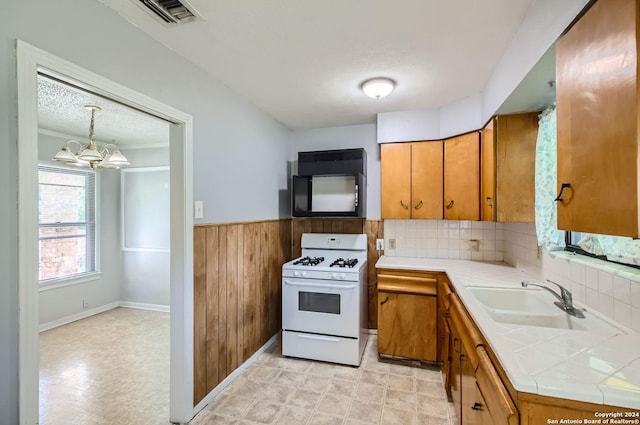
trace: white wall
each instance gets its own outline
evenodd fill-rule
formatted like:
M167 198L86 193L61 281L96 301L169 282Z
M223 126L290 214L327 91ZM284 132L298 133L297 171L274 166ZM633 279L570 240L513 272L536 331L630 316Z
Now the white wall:
M0 417L4 423L13 424L18 422L18 282L17 146L16 39L20 39L125 86L192 115L194 126L194 198L205 202L205 218L196 222L221 222L279 218L282 210L278 195L280 189L287 187L287 160L290 156L288 129L178 55L166 49L97 1L77 0L61 0L54 2L31 0L3 0L0 5L0 142L4 154L0 158L0 235L0 268L4 272L0 290L0 409Z
M367 218L374 219L380 218L380 150L376 140L376 125L372 124L359 125L292 131L290 137L292 150L291 155L291 162L297 161L297 152L350 148L364 148L367 154L367 209L366 214Z
M122 270L123 276L120 300L126 303L145 304L157 307L164 306L168 309L170 300L170 252L130 251L122 251ZM165 166L169 165L169 148L144 149L132 149L125 152L133 167L144 167Z

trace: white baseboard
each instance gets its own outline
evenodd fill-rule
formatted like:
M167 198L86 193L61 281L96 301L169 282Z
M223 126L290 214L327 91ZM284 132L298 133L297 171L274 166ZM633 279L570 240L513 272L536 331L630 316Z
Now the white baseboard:
M199 412L217 396L228 385L250 365L256 361L259 355L265 352L277 339L280 333L280 331L273 336L259 349L248 359L237 368L200 401L194 408L193 415L194 416Z
M170 306L166 305L151 304L145 303L141 303L125 301L122 301L119 303L120 307L139 309L163 312L170 312Z
M121 303L118 301L110 303L95 308L84 311L39 325L39 332L42 332L48 330L79 320L113 309L119 307Z
M39 332L45 331L77 321L118 307L130 308L164 312L169 312L170 307L165 305L149 304L124 301L117 301L87 310L58 319L45 323L39 325Z

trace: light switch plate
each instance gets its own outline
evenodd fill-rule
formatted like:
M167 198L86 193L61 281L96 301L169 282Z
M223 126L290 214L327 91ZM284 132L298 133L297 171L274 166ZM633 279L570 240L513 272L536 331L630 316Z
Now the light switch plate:
M203 218L203 201L195 201L194 204L194 218L199 219Z

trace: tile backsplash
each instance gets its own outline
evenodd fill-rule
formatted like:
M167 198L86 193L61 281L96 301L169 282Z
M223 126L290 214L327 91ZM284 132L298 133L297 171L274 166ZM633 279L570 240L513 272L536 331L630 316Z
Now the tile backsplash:
M595 310L640 333L640 270L625 266L574 254L564 251L548 252L544 250L538 255L535 225L531 223L505 223L503 228L504 240L504 261L542 281L549 279L564 286L572 292L574 300Z
M470 221L436 220L384 220L385 250L385 256L400 256L493 261L503 261L503 223Z
M385 255L485 261L504 261L542 282L548 279L563 285L573 293L574 300L595 310L640 333L640 270L562 251L550 252L538 248L534 223L504 223L469 221L431 220L384 220Z

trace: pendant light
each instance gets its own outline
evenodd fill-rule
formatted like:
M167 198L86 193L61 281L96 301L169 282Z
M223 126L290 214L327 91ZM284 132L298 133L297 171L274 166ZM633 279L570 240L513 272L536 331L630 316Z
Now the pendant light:
M101 110L100 106L90 105L84 105L85 109L91 111L91 119L89 131L89 140L88 144L84 145L75 140L69 140L54 157L54 160L81 166L87 166L93 169L100 168L108 168L117 169L122 166L130 165L129 161L121 152L113 142L100 147L94 139L94 127L95 113ZM71 152L70 144L77 144L79 148L75 154ZM113 149L110 152L109 148Z

